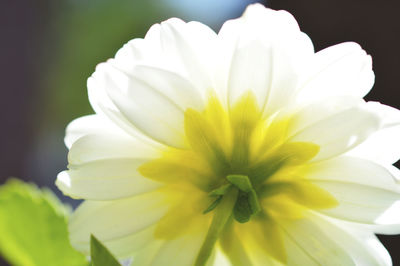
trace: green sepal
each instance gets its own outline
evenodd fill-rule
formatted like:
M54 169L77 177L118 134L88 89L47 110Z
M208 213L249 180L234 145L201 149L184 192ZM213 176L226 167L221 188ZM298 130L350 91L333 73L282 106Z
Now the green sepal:
M232 185L233 184L226 184L214 190L209 193L210 196L220 196L224 195L228 192Z
M249 221L252 214L252 212L248 199L248 194L242 191L239 191L239 192L233 211L234 216L235 220L239 222L240 223L245 223Z
M241 175L228 175L227 177L228 181L238 188L240 190L246 192L250 192L251 189L253 189L252 185L248 177L249 176Z
M223 197L221 196L220 196L212 203L211 204L207 209L203 211L203 214L206 214L211 211L215 209L221 201Z
M92 266L121 266L121 264L114 257L106 247L101 243L92 235L91 236L90 243L90 247Z
M227 179L230 183L222 186L214 190L209 193L210 196L217 196L218 198L214 201L211 204L203 213L203 215L215 209L221 201L223 197L226 193L230 191L233 186L238 189L238 196L235 202L233 212L233 216L238 222L243 223L250 221L251 216L257 214L261 209L256 192L253 188L248 176L242 175L228 175Z

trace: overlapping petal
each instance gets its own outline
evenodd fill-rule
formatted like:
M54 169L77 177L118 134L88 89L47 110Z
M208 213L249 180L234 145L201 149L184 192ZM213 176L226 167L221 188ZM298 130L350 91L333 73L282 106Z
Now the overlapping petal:
M99 160L83 164L78 167L70 167L70 170L62 172L59 175L56 184L65 194L75 198L81 198L95 200L112 200L131 196L147 192L156 189L162 185L158 182L152 181L142 176L136 169L145 161L142 159L111 159L107 160Z
M124 238L141 231L155 224L165 213L168 207L165 203L165 197L156 191L136 196L131 197L127 199L122 199L110 201L84 201L74 213L70 219L69 226L71 242L77 246L88 245L91 233L101 240L107 242L115 239Z
M349 253L340 242L338 243L335 238L330 235L332 232L326 228L320 228L316 222L316 218L311 219L304 219L288 222L281 222L282 227L285 232L285 243L287 247L288 255L288 265L355 265Z
M228 101L232 104L247 91L251 91L256 97L260 106L265 107L267 113L271 113L281 106L290 102L297 86L300 63L313 55L313 45L307 36L301 32L295 19L287 12L264 9L257 6L250 6L241 18L226 22L221 29L218 35L222 43L221 55L223 64L218 68L217 88L227 93Z
M372 70L372 60L360 46L355 43L349 42L332 46L316 53L305 67L302 77L302 81L299 93L297 97L297 101L310 101L331 96L353 96L363 98L370 90L374 83L374 74Z
M297 133L292 138L292 140L310 142L314 143L320 146L320 151L314 160L318 160L330 158L344 153L348 151L363 142L372 134L379 130L381 126L381 121L377 115L365 108L365 104L360 104L327 117L306 127Z

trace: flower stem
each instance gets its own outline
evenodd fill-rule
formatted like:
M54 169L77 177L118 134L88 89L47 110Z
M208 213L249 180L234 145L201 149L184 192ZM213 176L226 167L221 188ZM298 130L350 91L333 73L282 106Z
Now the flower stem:
M238 193L238 190L233 188L227 193L223 197L220 203L215 210L213 219L210 227L207 233L207 235L200 250L195 262L195 266L204 266L211 255L212 251L217 240L221 232L232 214L232 211L236 201Z

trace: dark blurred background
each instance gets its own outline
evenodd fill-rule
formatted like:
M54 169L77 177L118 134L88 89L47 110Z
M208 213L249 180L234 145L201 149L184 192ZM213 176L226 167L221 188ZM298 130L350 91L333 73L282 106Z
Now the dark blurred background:
M65 126L73 119L92 112L87 99L86 80L91 74L97 64L113 56L118 49L129 40L136 37L142 37L151 25L174 16L187 20L196 20L207 24L217 31L226 19L238 17L249 3L260 2L271 8L288 10L296 17L303 31L311 37L317 50L345 41L357 41L373 58L376 77L375 87L367 98L400 108L400 86L399 82L400 56L400 1L396 0L374 1L370 0L338 0L332 1L310 0L272 0L266 1L244 0L43 0L0 0L0 177L0 183L4 182L10 175L35 183L41 186L49 186L64 200L73 205L76 204L61 195L54 185L57 173L66 168L66 159L67 151L63 143ZM395 265L400 265L400 236L385 236L380 237L392 256Z

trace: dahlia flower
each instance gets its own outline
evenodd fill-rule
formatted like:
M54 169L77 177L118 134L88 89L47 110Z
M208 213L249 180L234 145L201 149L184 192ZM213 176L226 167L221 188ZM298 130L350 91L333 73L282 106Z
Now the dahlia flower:
M88 81L89 100L96 114L78 118L68 126L65 141L69 149L69 169L59 174L56 185L68 196L85 200L72 215L69 224L71 243L80 251L89 252L90 233L94 235L120 259L133 258L132 265L236 265L391 265L390 256L374 234L396 234L400 232L398 169L391 165L400 158L400 111L373 101L368 103L362 99L375 83L371 57L356 43L342 43L315 53L311 40L302 32L293 16L285 11L274 11L257 4L248 7L242 17L225 22L218 34L199 22L187 22L174 18L152 26L143 39L134 39L123 46L113 59L99 65Z

